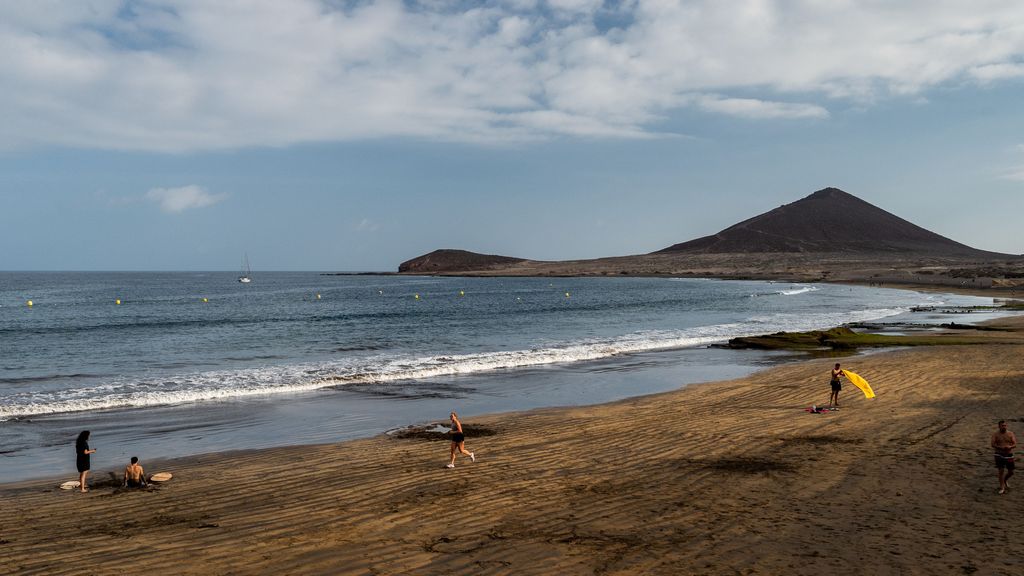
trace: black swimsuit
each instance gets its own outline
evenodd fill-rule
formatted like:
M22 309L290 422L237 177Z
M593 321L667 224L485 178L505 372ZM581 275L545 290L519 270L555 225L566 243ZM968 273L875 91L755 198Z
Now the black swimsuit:
M1008 454L997 452L995 454L995 463L997 468L1012 471L1015 469L1015 458L1012 452Z
M452 441L456 443L464 442L465 436L463 432L459 432L457 428L453 427L452 432Z

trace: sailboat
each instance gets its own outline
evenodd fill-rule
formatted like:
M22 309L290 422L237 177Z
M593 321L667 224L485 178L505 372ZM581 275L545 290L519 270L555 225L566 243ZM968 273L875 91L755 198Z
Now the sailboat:
M244 257L242 266L241 275L238 279L239 283L251 283L251 270L247 254Z

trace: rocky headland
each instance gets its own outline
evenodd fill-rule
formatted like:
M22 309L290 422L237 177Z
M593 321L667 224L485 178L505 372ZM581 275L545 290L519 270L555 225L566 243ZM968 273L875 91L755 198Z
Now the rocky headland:
M460 250L437 250L402 263L398 271L403 274L486 276L663 276L735 279L764 279L913 285L969 289L1005 289L1012 292L1024 288L1024 256L979 250L932 232L836 188L824 188L804 198L743 221L713 234L640 255L564 261L545 261L481 254Z

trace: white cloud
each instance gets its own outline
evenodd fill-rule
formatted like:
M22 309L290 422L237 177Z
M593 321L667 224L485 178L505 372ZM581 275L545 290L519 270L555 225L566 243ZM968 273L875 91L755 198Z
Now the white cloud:
M426 0L368 0L353 2L252 0L244 3L180 0L40 2L0 4L0 81L0 149L48 146L165 151L185 151L389 137L495 142L544 138L559 135L610 138L652 136L671 111L688 106L751 119L825 119L831 106L866 107L886 98L921 99L930 88L946 84L986 84L1024 76L1024 3L1013 0L909 0L901 2L722 0L601 2L597 0L493 0L468 8L461 2Z
M1024 77L1024 64L1016 63L996 63L976 67L970 70L971 76L985 83L1008 79Z
M355 230L361 232L376 232L379 228L379 224L367 218L364 218L356 225Z
M547 4L552 8L556 10L568 12L593 12L602 7L603 0L547 0Z
M705 110L752 119L801 118L826 118L830 115L826 109L818 105L797 103L776 102L745 98L727 98L712 96L699 98L699 106Z
M175 188L152 188L146 194L146 198L159 204L161 211L174 214L183 212L185 210L210 206L224 199L226 195L222 194L216 195L211 194L201 187L194 185Z

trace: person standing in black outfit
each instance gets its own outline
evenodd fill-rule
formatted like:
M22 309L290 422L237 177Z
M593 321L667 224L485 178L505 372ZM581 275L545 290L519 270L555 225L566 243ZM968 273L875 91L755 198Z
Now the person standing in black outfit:
M81 432L78 436L76 442L76 460L77 468L80 474L80 488L83 493L88 491L86 480L90 467L91 454L97 451L89 448L88 440L91 432L87 430Z

